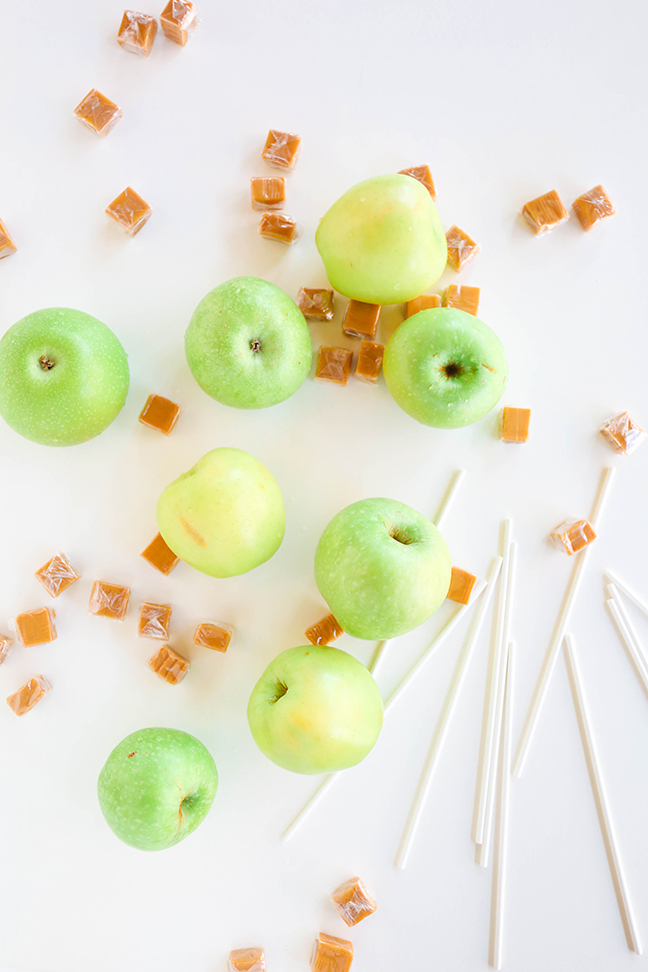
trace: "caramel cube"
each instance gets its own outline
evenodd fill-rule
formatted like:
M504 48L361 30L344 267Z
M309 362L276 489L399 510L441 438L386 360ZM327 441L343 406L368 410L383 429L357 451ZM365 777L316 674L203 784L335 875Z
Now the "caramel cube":
M375 337L382 305L366 303L352 298L347 306L342 324L343 330L348 336L371 339Z
M147 58L150 54L157 31L157 20L149 15L129 10L125 10L117 36L117 41L124 50Z
M32 709L51 689L52 687L48 680L42 675L37 675L32 678L16 692L5 699L7 703L17 716L21 716Z
M122 116L122 109L96 89L92 89L74 110L74 115L88 128L101 136L105 136L114 126Z
M472 261L480 249L480 246L476 243L461 229L458 226L454 225L447 231L446 236L448 252L448 263L458 272L462 270L468 263Z
M160 431L169 436L177 421L181 410L180 406L165 398L156 394L151 394L148 398L144 407L139 417L139 421L143 424Z
M360 346L357 364L356 363L355 377L362 381L375 384L381 371L384 354L384 346L376 342L362 341Z
M622 412L611 418L601 427L600 431L617 452L626 455L631 454L646 438L646 433L633 421L628 412Z
M193 643L210 649L222 652L226 652L231 640L233 632L233 628L226 624L219 622L215 622L206 621L198 624L194 634Z
M436 198L435 187L428 164L399 170L399 174L410 176L423 184L434 201Z
M475 575L458 568L452 566L450 584L446 598L460 604L468 605L472 591L477 579Z
M161 27L165 36L181 46L185 46L191 33L196 25L196 13L194 4L188 0L170 0L160 16Z
M143 552L142 550L141 556L152 566L163 574L168 575L175 567L179 561L179 559L167 544L159 532Z
M92 588L88 611L94 615L119 621L123 621L126 613L130 596L130 589L127 587L95 581Z
M437 308L441 306L441 297L437 294L425 294L407 302L405 306L405 315L406 319L424 310Z
M260 948L246 948L246 949L231 950L228 960L228 972L265 972L266 968L264 949Z
M531 413L531 409L509 407L505 406L500 413L500 439L505 442L512 443L523 443L528 440L530 417Z
M354 877L344 883L334 891L331 897L334 904L342 918L349 927L356 925L365 918L375 912L377 908L377 904L375 900L369 893L359 877Z
M0 633L0 665L6 658L10 647L14 642L14 640L8 636Z
M321 346L319 349L318 362L315 377L318 380L333 382L343 385L347 384L351 369L353 352L343 348Z
M299 291L297 301L298 306L306 319L320 321L328 321L332 319L334 315L334 291L322 288L306 288L302 287Z
M305 636L310 643L316 645L327 645L332 641L336 639L343 634L343 630L339 623L333 615L329 614L305 631Z
M301 143L301 138L298 134L282 132L270 129L262 153L263 159L269 164L280 168L293 169L297 160Z
M580 551L595 539L597 535L589 522L585 520L568 519L550 533L550 537L556 547L571 556Z
M178 684L186 675L190 667L190 662L182 656L177 653L167 645L163 645L148 661L148 667L159 676L172 685Z
M259 232L263 237L281 242L290 245L294 244L302 235L302 230L298 223L291 216L276 212L266 212L261 218L259 225Z
M450 285L444 295L444 306L462 310L476 317L478 311L480 294L480 288L461 285Z
M3 222L0 219L0 259L7 257L16 252L17 248L13 242Z
M47 608L42 608L20 614L15 619L16 629L21 642L24 647L30 647L51 642L58 638L54 623L55 613Z
M572 207L584 231L589 232L594 225L603 219L615 214L616 210L613 204L602 185L598 185L591 190L581 195L573 202Z
M524 205L522 209L522 216L536 236L545 234L568 219L569 215L557 192L553 190L532 200Z
M349 941L320 933L315 943L311 961L311 972L349 972L353 961L353 944Z
M124 191L109 204L105 211L129 236L134 236L140 231L152 214L152 208L131 187L127 187Z
M140 606L140 612L138 630L138 636L141 637L165 640L168 638L168 634L172 611L172 605L163 605L146 602Z
M35 576L52 597L56 597L79 579L80 575L75 572L65 555L59 552L34 574Z
M254 177L250 179L251 189L251 193L252 209L260 211L277 210L283 209L285 198L285 177L274 176L272 177Z

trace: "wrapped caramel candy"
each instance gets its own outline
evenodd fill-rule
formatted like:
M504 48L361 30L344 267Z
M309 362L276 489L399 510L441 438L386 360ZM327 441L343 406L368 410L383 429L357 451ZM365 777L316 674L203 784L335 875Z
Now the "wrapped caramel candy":
M381 371L384 354L384 346L378 343L369 341L362 341L360 347L356 366L355 377L362 381L375 384Z
M246 948L231 951L228 960L228 972L265 972L266 968L264 949L260 948Z
M459 309L476 316L478 311L480 294L480 288L461 285L450 285L446 291L444 297L444 306Z
M614 416L605 422L600 431L617 452L626 455L631 454L646 438L646 433L633 421L628 412L623 412Z
M167 604L163 605L146 602L140 606L140 612L138 630L138 636L148 638L164 640L168 639L168 634L172 612L172 606Z
M428 165L421 165L399 170L399 174L410 176L423 184L430 194L433 200L437 199L434 184L431 174L430 169Z
M57 597L79 579L80 575L75 572L65 555L59 552L50 559L45 565L35 572L35 576L53 598Z
M353 356L353 352L346 349L321 346L319 349L318 362L315 377L318 380L334 382L346 386L350 374Z
M148 398L144 407L139 417L139 421L151 428L161 431L166 435L170 435L178 419L181 409L178 405L164 397L152 393Z
M349 972L353 961L353 944L349 941L320 933L315 943L311 961L311 972Z
M306 288L302 287L299 291L297 301L298 306L306 319L320 321L330 321L334 315L334 291L322 288Z
M381 305L367 303L353 299L348 304L343 318L342 327L345 333L350 336L355 337L373 339L376 333L381 311Z
M129 236L134 236L140 231L152 214L152 208L131 187L127 187L121 194L109 204L105 211Z
M146 57L150 55L157 31L157 20L149 15L129 10L125 10L116 40L124 50Z
M250 179L251 189L252 210L267 211L283 209L285 198L285 178L278 176L273 176L269 177L254 177Z
M190 662L167 645L160 646L159 651L148 660L148 667L160 677L169 683L173 685L177 684L184 679L190 667Z
M17 248L13 242L3 222L0 219L0 259L7 257L16 252Z
M553 190L532 200L524 205L522 209L522 216L535 235L543 235L567 220L569 215L557 192Z
M583 549L596 538L596 534L590 523L586 520L578 520L574 518L565 521L551 532L550 537L556 547L571 556Z
M290 169L294 168L298 156L302 138L296 134L271 129L268 134L262 154L263 159L269 164L281 168Z
M196 12L194 4L188 0L170 0L160 16L161 29L166 37L181 46L185 46L189 38L190 33L196 28Z
M17 716L21 716L32 709L51 689L52 687L48 680L42 675L37 675L32 678L16 692L5 699L7 703Z
M375 900L369 893L359 877L354 877L344 883L334 891L331 897L334 904L342 918L349 927L356 925L365 918L375 912L377 908L377 904Z
M47 608L42 608L19 614L15 619L15 626L21 643L25 648L52 642L58 637L54 623L55 612Z
M115 125L122 116L122 109L96 89L92 89L74 110L74 115L88 128L101 136L105 136Z
M119 621L123 621L126 613L130 596L130 591L128 587L95 581L92 588L88 611L94 615Z
M343 630L333 615L329 614L305 631L305 636L310 643L316 645L326 645L343 634Z
M230 625L220 622L204 621L199 623L195 631L193 639L193 643L210 649L222 652L226 652L231 640L233 629Z
M505 442L512 443L525 443L528 439L531 410L523 408L515 408L506 406L502 408L500 415L500 439Z
M425 294L407 302L405 306L405 315L406 319L423 310L437 308L441 306L441 297L437 294Z
M472 591L477 579L475 575L456 567L452 567L450 584L446 598L460 604L468 605Z
M302 235L302 229L293 218L282 213L274 212L266 212L261 218L259 225L259 234L266 238L274 240L290 245L294 244Z
M448 252L448 261L453 268L458 272L462 270L464 266L471 262L479 251L480 247L470 236L457 226L454 225L447 231L446 236Z
M9 649L14 642L14 640L8 636L0 633L0 665L6 659Z
M602 185L598 185L580 196L573 202L572 207L584 231L589 232L591 228L603 219L615 214L616 210L613 204Z
M167 544L159 532L147 547L142 551L141 556L152 566L163 574L168 575L175 567L179 561L179 559Z

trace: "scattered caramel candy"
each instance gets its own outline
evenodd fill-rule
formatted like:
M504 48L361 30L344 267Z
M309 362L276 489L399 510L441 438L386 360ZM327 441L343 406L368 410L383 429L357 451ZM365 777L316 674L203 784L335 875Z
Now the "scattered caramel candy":
M569 215L557 192L552 190L525 204L522 209L522 216L536 235L543 235L568 219Z
M170 0L160 16L161 27L165 36L181 46L185 46L191 33L196 25L196 13L194 4L185 0Z
M581 195L573 202L572 207L584 231L589 232L594 225L605 218L614 215L617 211L602 185L598 185L591 190Z
M266 968L264 949L260 948L246 948L246 949L231 950L228 960L228 972L265 972Z
M437 294L425 294L407 302L405 306L405 315L406 319L423 310L437 308L441 306L441 297Z
M7 703L17 716L21 716L32 709L51 689L52 687L48 680L42 675L37 675L32 678L16 692L5 699Z
M349 941L320 933L315 943L311 961L311 972L348 972L353 962L353 944Z
M150 54L157 31L157 20L151 16L126 9L117 36L117 41L124 50L146 57Z
M159 532L143 552L142 550L141 556L156 569L167 576L175 567L179 561L179 559L167 544L162 536Z
M206 621L198 624L194 634L193 641L194 644L222 652L226 652L232 637L233 631L232 627L221 622L214 622Z
M381 305L367 303L353 299L351 299L346 309L342 324L343 331L351 337L370 338L375 337L381 310Z
M460 604L468 605L472 591L477 579L475 575L458 568L452 566L450 584L446 598Z
M631 454L646 438L646 433L633 421L628 412L622 412L611 418L601 427L600 431L617 452L627 455Z
M94 615L119 621L123 621L126 613L130 596L130 589L127 587L95 581L92 588L88 611Z
M0 259L7 257L16 252L17 248L9 235L3 222L0 219Z
M262 154L263 159L269 164L282 168L292 169L296 163L301 143L301 138L298 134L282 132L270 129L268 134Z
M327 645L332 641L336 639L343 634L343 630L339 623L333 615L329 614L305 631L305 636L310 643L316 645Z
M79 579L80 575L75 572L65 555L59 552L50 559L45 565L35 572L35 576L52 597L56 597Z
M190 662L182 656L177 653L167 645L163 645L156 654L149 659L147 664L150 669L170 684L174 685L179 683L186 675L190 667Z
M285 198L285 177L274 176L272 177L254 177L250 179L251 191L252 209L260 211L283 209Z
M357 364L356 363L355 377L359 380L374 384L376 383L382 367L382 363L384 355L384 346L376 342L362 341L360 346Z
M461 285L450 285L444 295L444 306L459 309L476 316L478 310L480 294L480 288Z
M144 407L139 417L139 421L149 427L160 431L169 436L175 426L181 410L180 406L169 400L156 394L151 394L148 398Z
M590 523L586 520L568 519L551 532L550 536L555 546L564 551L570 556L580 551L595 539L597 535Z
M454 225L447 231L446 236L448 252L448 261L453 268L458 272L462 270L468 263L472 261L480 249L480 246L476 243L461 229L458 226Z
M42 608L20 614L15 619L16 629L21 642L24 647L29 647L51 642L58 638L54 623L55 613L47 608Z
M347 384L351 369L353 352L343 348L321 346L319 349L318 362L315 376L317 380L329 381L343 385Z
M92 89L74 110L74 115L87 127L99 135L104 136L110 131L122 116L122 109L96 89Z
M375 912L377 908L377 902L369 893L359 877L354 877L344 883L334 891L331 897L334 904L346 924L351 927L357 924L365 918Z
M531 410L524 408L516 408L506 406L502 408L500 415L500 439L505 442L512 443L525 443L528 439Z
M298 306L306 319L313 320L328 321L332 319L334 315L334 291L322 288L306 288L302 287L299 291L297 301Z
M148 638L167 640L172 611L172 605L163 605L146 602L141 605L140 612L138 630L138 636Z
M430 194L434 201L436 198L435 187L428 164L399 170L399 174L410 176L423 184Z
M276 212L267 212L261 218L259 225L259 234L266 238L282 242L289 245L293 244L302 236L302 229L293 218L284 214Z
M4 661L8 653L10 647L14 642L14 640L8 636L0 633L0 665Z
M152 214L152 208L131 187L127 187L117 198L113 200L105 210L106 214L116 221L129 236L134 236L139 232Z

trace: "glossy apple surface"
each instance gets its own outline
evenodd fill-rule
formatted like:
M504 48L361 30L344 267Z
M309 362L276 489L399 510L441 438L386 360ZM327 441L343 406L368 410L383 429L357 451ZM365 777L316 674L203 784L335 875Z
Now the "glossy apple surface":
M41 444L53 446L67 446L82 443L98 435L115 419L125 402L129 386L129 371L126 353L116 336L105 324L83 312L67 308L47 308L33 313L20 320L7 331L0 342L0 413L9 426L24 437Z
M201 742L187 732L164 728L146 728L130 734L113 749L100 773L98 781L98 797L102 812L109 826L122 841L140 850L161 850L172 846L185 838L197 828L211 808L218 785L218 774L213 758Z
M442 275L447 259L446 238L435 206L427 189L418 181L408 176L396 174L377 176L355 185L336 201L320 221L316 234L316 244L325 266L327 276L334 289L348 297L370 303L391 304L410 300L423 294Z
M265 408L282 402L294 394L308 375L312 357L312 341L306 320L294 301L281 289L269 282L255 277L237 277L220 285L206 295L195 310L185 334L185 349L188 365L196 381L208 395L225 405L248 409Z
M296 773L309 774L329 773L356 765L369 753L375 744L382 728L383 708L382 698L374 679L365 666L348 653L332 647L308 645L285 650L270 663L252 691L247 710L249 724L255 741L263 753L279 766Z
M354 503L340 511L327 525L317 545L315 556L315 579L319 590L346 633L361 639L388 639L404 633L416 627L432 615L445 599L450 584L451 562L447 545L434 524L409 506L391 499L371 498Z
M285 529L285 510L278 484L267 468L249 453L234 448L219 448L209 452L192 468L166 487L158 500L156 514L159 530L167 544L179 558L203 573L222 578L246 573L271 558L281 544Z
M454 308L435 308L421 311L404 321L395 331L386 346L382 370L388 387L397 404L421 423L437 428L448 429L470 425L485 416L501 398L507 384L508 366L504 349L497 335L482 321L470 314Z

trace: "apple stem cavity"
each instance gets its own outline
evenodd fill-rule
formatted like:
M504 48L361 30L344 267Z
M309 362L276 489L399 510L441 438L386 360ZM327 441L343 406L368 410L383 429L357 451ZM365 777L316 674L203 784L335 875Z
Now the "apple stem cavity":
M271 699L271 703L276 703L280 699L287 694L288 690L287 685L280 680L277 681L275 692Z
M463 366L454 361L449 361L440 369L445 376L447 380L458 378L463 374L464 370Z
M412 538L403 532L397 527L392 527L389 532L390 537L391 537L398 542L404 545L408 545L413 542Z
M254 339L250 341L250 348L254 353L258 353L261 349L261 343L259 339Z
M44 371L48 371L52 370L55 366L56 362L46 355L42 355L39 359L40 368Z

